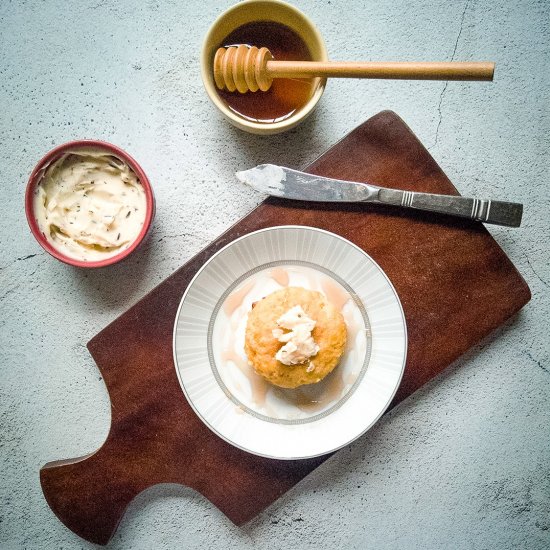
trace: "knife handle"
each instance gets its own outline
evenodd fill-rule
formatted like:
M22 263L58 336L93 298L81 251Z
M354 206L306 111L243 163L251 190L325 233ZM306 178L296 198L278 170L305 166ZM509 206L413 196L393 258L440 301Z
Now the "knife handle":
M457 196L444 195L387 189L380 189L377 198L379 203L409 208L452 215L498 225L513 227L519 227L521 223L523 204L507 202L487 200Z

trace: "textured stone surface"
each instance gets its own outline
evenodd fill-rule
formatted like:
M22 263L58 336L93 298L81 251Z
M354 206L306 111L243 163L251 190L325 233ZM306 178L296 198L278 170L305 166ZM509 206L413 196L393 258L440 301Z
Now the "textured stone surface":
M108 397L102 380L84 345L88 339L261 200L234 182L233 171L265 161L301 167L370 115L387 108L397 111L425 144L462 193L505 198L526 203L522 229L490 228L532 288L533 299L520 315L386 417L364 437L335 456L252 523L239 530L203 498L180 486L150 488L133 502L110 546L114 548L333 548L547 548L550 544L550 371L548 331L550 270L548 265L549 225L549 4L544 1L467 1L295 2L317 22L333 59L486 59L498 62L495 83L385 82L331 81L315 115L287 135L262 138L235 131L216 113L203 92L197 59L201 41L211 21L230 2L130 1L32 2L0 2L0 179L5 198L0 207L0 469L0 548L91 548L59 523L44 502L38 480L38 468L47 461L93 452L106 437L110 418ZM62 265L44 254L29 234L23 210L24 183L37 160L53 146L73 138L102 138L117 144L136 157L151 179L157 198L155 229L145 248L124 264L103 271L85 272Z

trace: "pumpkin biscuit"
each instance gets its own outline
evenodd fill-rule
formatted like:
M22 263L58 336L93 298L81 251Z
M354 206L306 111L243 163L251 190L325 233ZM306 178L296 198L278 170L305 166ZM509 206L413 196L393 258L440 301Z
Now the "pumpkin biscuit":
M327 376L337 365L344 351L347 333L343 316L320 292L308 290L300 287L288 287L274 292L254 304L253 308L248 317L245 338L245 351L250 364L258 374L273 384L285 388L294 388L306 384L317 383ZM307 315L316 322L312 332L313 339L319 347L319 351L305 362L294 365L285 365L274 357L283 345L273 334L273 330L278 328L277 320L294 306L300 306Z

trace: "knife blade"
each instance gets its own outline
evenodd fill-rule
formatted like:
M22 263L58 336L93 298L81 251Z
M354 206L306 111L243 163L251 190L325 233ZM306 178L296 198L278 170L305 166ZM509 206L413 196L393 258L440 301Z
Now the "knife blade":
M520 227L524 205L518 203L445 195L415 192L381 187L367 183L333 179L302 172L285 167L269 164L263 164L254 168L236 173L237 179L262 193L277 197L295 200L321 202L366 202L390 205L451 215L504 226Z

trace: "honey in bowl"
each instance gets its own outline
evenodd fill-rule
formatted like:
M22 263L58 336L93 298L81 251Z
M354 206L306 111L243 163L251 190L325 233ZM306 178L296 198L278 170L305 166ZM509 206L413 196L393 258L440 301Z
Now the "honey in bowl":
M313 94L316 84L316 79L297 79L279 78L274 79L270 89L265 92L259 91L242 94L238 92L229 92L225 90L217 90L218 94L231 110L241 117L254 122L263 123L271 123L285 120L306 105ZM299 35L286 25L272 21L259 21L245 24L239 27L226 36L218 47L226 47L244 44L249 46L266 47L270 50L275 60L296 60L311 61L312 57L308 47Z

